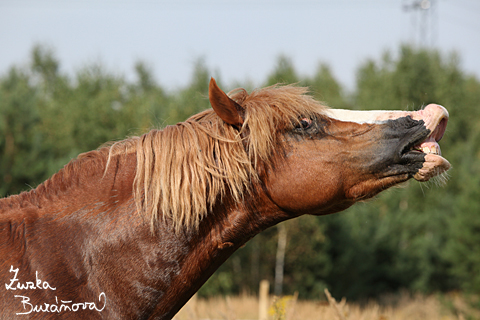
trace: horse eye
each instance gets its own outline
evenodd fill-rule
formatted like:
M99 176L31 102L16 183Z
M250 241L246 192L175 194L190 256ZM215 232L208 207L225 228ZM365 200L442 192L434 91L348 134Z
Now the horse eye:
M296 128L301 129L307 129L311 127L313 123L312 119L306 118L302 118L296 126Z

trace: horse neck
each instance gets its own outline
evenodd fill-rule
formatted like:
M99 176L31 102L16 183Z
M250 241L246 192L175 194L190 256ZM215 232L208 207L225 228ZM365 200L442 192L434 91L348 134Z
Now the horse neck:
M73 160L52 177L41 184L35 189L0 200L0 211L4 217L9 216L17 220L22 219L27 215L32 218L52 215L57 218L73 214L89 206L110 205L114 206L120 201L131 198L131 189L135 167L135 156L127 155L114 157L112 164L106 172L105 169L109 150L93 151L82 155L77 159Z
M219 267L223 263L239 248L261 231L288 218L286 214L282 212L268 200L268 196L260 189L246 196L241 204L227 197L215 206L212 212L203 219L198 230L190 233L185 233L183 244L188 254L181 258L182 262L179 266L178 276L172 278L167 290L163 295L162 299L154 310L154 315L161 315L165 314L173 316Z

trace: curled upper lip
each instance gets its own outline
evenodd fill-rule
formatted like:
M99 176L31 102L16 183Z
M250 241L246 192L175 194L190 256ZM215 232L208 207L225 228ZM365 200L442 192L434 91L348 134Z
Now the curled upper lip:
M448 112L443 106L436 104L428 104L424 109L417 111L412 112L411 115L412 119L417 120L423 120L427 129L431 131L428 137L434 139L437 143L441 140L445 132L449 116Z
M449 115L447 110L443 107L439 105L435 104L429 104L422 110L416 112L416 114L413 114L413 118L417 117L421 117L424 122L427 129L430 133L425 138L419 141L413 145L413 149L420 151L427 154L432 154L441 155L440 147L438 143L442 138L446 130Z

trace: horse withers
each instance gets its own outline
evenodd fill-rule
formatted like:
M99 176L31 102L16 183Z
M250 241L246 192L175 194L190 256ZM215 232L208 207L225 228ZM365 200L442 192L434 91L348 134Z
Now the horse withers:
M273 86L248 93L241 88L225 95L212 78L209 89L209 96L212 108L189 118L184 122L122 141L81 155L35 189L0 200L0 276L3 284L0 297L0 320L21 316L26 319L170 319L232 253L261 231L282 221L305 214L324 215L343 210L360 200L369 198L390 187L412 178L423 182L446 171L450 165L441 155L438 143L445 131L449 115L444 107L432 104L419 111L367 112L328 109L309 96L305 88L290 86Z

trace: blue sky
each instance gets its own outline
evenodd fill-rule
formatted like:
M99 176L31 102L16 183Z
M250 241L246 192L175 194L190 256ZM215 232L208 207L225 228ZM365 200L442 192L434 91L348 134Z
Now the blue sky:
M313 75L320 62L328 63L338 80L348 88L354 88L356 68L368 58L379 59L385 49L395 53L401 43L419 43L422 27L426 32L425 39L446 54L453 51L458 52L463 70L480 78L480 0L432 0L431 9L405 11L404 8L419 0L259 0L255 1L219 0L41 0L0 0L0 74L4 74L10 66L27 64L31 48L36 44L45 44L53 49L61 64L62 71L72 74L77 70L92 63L102 63L108 70L133 79L135 61L142 60L150 66L159 84L170 89L180 88L189 82L196 59L204 57L207 67L228 84L240 84L249 81L259 87L275 66L277 58L281 53L291 58L300 75Z

